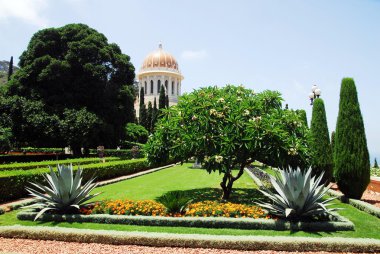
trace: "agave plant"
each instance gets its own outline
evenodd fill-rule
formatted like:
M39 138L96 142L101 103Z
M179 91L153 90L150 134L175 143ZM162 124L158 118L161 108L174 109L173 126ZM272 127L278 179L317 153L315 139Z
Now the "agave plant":
M48 186L37 183L30 183L37 188L26 187L26 190L34 197L38 198L39 202L25 208L36 208L40 209L39 213L36 215L35 220L39 218L44 212L51 210L55 210L60 213L71 213L80 209L80 205L98 195L100 193L92 194L88 194L98 185L94 182L95 178L93 177L86 183L82 187L82 170L79 166L74 178L72 165L67 166L63 165L57 165L58 170L58 174L55 173L53 169L49 166L50 172L43 175L48 184Z
M190 197L183 192L179 191L170 191L172 192L168 192L161 196L155 199L158 202L164 205L167 213L175 214L184 212L186 207L192 200Z
M277 216L291 219L319 217L331 214L331 212L340 209L338 208L326 208L331 205L330 201L336 198L331 198L324 200L323 198L329 188L321 184L323 173L318 177L312 177L311 168L304 173L299 168L295 170L290 169L288 170L282 170L280 174L276 173L275 177L270 176L270 180L275 191L275 194L269 189L264 187L264 188L261 192L272 201L271 203L261 202L257 202L257 204L266 209L272 214Z

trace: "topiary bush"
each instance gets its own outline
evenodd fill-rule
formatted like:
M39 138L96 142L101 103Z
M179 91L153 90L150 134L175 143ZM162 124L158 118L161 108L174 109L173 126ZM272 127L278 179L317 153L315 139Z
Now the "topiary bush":
M344 78L342 81L340 93L339 112L336 128L334 150L334 164L335 169L334 176L339 188L344 194L348 198L360 199L363 193L366 189L370 181L370 164L365 131L356 89L355 83L352 78Z
M330 183L332 176L333 162L332 153L327 123L324 103L322 99L318 98L314 100L310 130L310 150L312 157L311 163L313 176L319 176L324 172L323 178L321 183Z

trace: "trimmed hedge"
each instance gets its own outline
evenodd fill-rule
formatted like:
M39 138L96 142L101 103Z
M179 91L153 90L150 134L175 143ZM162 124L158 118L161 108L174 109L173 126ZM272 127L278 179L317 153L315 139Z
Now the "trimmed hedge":
M43 148L27 147L23 147L19 150L22 152L33 152L52 153L64 153L64 148Z
M66 222L87 222L109 224L124 224L144 226L158 226L181 227L223 228L248 229L271 230L288 230L297 231L301 230L308 231L343 231L354 230L354 224L345 218L337 214L335 214L337 221L309 222L291 222L283 220L240 218L202 217L182 217L178 218L174 217L148 216L138 216L116 215L101 214L89 215L82 215L76 214L72 215L44 214L38 220L43 221ZM33 220L38 213L25 211L17 214L17 218L20 220Z
M75 158L71 155L67 154L41 154L43 155L37 154L39 155L1 155L0 158L0 164L18 162L37 162L51 160L62 160L70 158Z
M105 156L119 157L125 159L131 159L135 156L137 158L144 158L144 151L141 149L134 155L131 149L105 149L104 152ZM90 154L97 154L97 150L95 149L90 149Z
M109 230L110 231L55 227L39 226L17 226L6 226L0 227L0 236L8 238L20 238L42 240L54 240L70 242L91 243L96 243L116 245L133 245L163 247L200 248L206 248L244 250L248 250L252 251L257 250L287 251L291 252L302 251L353 252L367 253L371 252L378 253L380 250L380 240L374 239L349 238L335 237L305 237L283 236L235 236L213 235L187 234L164 233L142 232L132 232Z
M43 167L45 168L49 166L55 166L58 164L70 164L70 163L74 164L74 166L77 164L82 164L80 165L99 163L101 159L92 157L90 158L80 158L64 160L45 161L37 162L21 163L1 164L0 167L0 171L9 170L26 170L39 168ZM108 157L104 159L107 161L116 161L121 159L117 157L116 157Z
M0 171L0 202L8 201L27 196L28 192L24 189L30 182L40 182L44 181L42 174L50 171L47 167L42 169L20 170L16 170ZM89 179L94 175L97 177L97 180L104 180L134 173L142 171L149 168L146 159L136 159L134 160L127 160L93 164L81 166L83 170L83 178L85 181ZM74 171L76 171L78 167L74 167Z
M343 202L347 203L353 206L358 209L363 211L367 213L377 217L380 218L380 208L377 207L366 202L360 200L347 198L342 194L338 192L333 190L329 190L328 193L331 196L337 197L339 199Z

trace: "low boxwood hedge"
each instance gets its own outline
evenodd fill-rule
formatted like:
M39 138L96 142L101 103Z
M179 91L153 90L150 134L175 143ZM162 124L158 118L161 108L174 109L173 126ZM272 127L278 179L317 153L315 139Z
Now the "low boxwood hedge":
M124 224L146 226L160 226L183 227L223 228L248 229L273 230L289 230L296 231L300 230L307 231L341 231L354 230L354 224L345 218L337 214L335 214L337 221L309 222L291 222L282 220L242 218L205 217L180 217L142 216L112 215L105 214L83 215L76 214L72 215L45 214L37 219L42 221L69 222L88 222L110 224ZM24 211L17 214L17 218L21 220L34 220L37 212Z
M0 202L8 201L27 196L25 188L30 182L39 182L44 181L42 174L49 172L49 168L40 168L42 169L20 170L16 170L0 171ZM131 174L145 170L149 168L146 159L135 159L133 160L128 160L114 161L103 163L91 164L80 166L83 170L83 177L85 181L89 179L94 175L97 177L97 180L103 180ZM74 167L75 172L78 167Z
M99 163L101 159L92 157L90 158L80 158L64 160L55 160L36 162L21 163L1 164L0 167L0 171L9 170L26 170L40 168L46 168L49 166L55 166L58 164L70 164L70 163L74 165L80 164L81 165ZM108 157L104 159L108 162L120 160L120 158L116 157Z
M135 152L132 151L132 149L105 149L104 152L105 156L112 156L119 157L124 159L139 158L143 158L145 155L143 149L141 149ZM90 149L90 154L96 154L98 153L96 149Z
M355 199L351 199L345 198L343 194L339 192L333 190L329 190L328 193L330 195L336 197L341 200L341 201L349 204L360 210L377 217L380 218L380 208L368 203L367 202Z

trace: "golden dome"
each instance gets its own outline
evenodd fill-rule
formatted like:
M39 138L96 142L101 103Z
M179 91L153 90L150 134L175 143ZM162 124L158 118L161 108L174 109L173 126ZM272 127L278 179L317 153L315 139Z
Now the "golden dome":
M175 58L170 54L166 52L162 49L162 44L159 44L159 49L151 53L145 58L143 63L140 69L140 72L143 72L148 71L154 69L159 69L176 72L179 73L178 63L177 62Z

